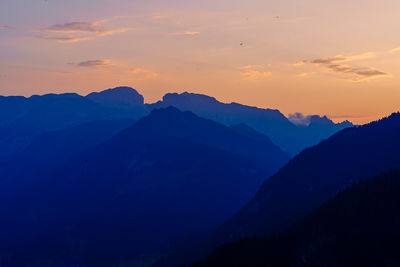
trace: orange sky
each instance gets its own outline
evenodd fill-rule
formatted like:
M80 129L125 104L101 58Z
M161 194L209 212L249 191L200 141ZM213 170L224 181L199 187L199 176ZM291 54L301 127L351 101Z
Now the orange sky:
M357 123L367 122L400 109L400 47L400 18L400 0L367 1L289 0L272 1L251 0L247 1L227 0L184 1L178 0L163 1L159 0L138 1L132 0L17 0L1 0L0 8L0 95L25 95L68 92L87 93L121 85L132 86L145 96L146 102L158 101L165 93L187 91L207 94L225 102L233 101L261 107L277 108L285 114L300 112L307 114L326 114L336 121L347 119Z

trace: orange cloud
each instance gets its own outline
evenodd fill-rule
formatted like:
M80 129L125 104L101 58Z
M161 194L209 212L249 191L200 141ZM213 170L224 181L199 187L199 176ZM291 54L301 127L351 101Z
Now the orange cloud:
M200 34L200 32L194 31L185 31L184 34L187 35L196 35Z
M181 36L186 35L191 36L198 35L201 33L197 31L182 31L184 32L179 32L171 33L171 35L183 35Z
M263 66L259 65L247 65L240 68L242 69L241 74L244 78L246 80L250 80L252 81L267 77L273 74L271 72L262 70Z
M128 71L133 74L134 74L135 79L138 80L143 80L154 79L158 77L159 76L158 73L146 69L140 68L133 68Z
M8 30L12 29L12 27L5 25L0 25L0 30Z
M398 48L395 48L389 51L391 53L399 52L400 51L400 47L396 47Z
M300 73L295 76L299 77L307 77L315 74L315 72L310 72L308 73Z
M292 66L301 66L306 64L306 62L304 61L299 61L294 63L293 62Z

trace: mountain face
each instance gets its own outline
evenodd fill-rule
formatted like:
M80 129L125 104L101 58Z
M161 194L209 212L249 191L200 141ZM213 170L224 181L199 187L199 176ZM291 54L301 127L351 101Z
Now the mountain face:
M36 95L28 98L22 97L6 97L0 96L0 158L4 158L10 155L20 152L30 144L35 137L45 132L70 128L85 123L96 120L127 119L138 119L144 115L143 104L140 108L127 110L122 108L118 108L107 105L100 104L102 98L94 96L86 98L76 94L49 94L41 96ZM130 100L125 90L123 95L121 89L114 92L121 97ZM97 104L89 98L100 99ZM132 95L135 95L136 90L130 89L133 91Z
M305 148L314 145L342 129L348 127L350 123L335 124L326 117L311 116L309 125L301 127L299 127L291 122L281 113L277 110L256 108L235 103L226 104L218 101L214 98L205 95L195 94L185 92L181 94L174 93L165 95L162 101L156 103L148 106L155 107L161 107L174 106L182 110L189 110L202 117L214 120L228 126L243 123L248 125L259 132L263 133L270 137L273 142L293 156Z
M144 100L143 96L138 93L135 89L128 87L119 87L111 89L105 90L101 92L93 92L86 96L86 97L94 102L99 103L103 105L112 107L117 108L143 108L144 104Z
M40 177L26 189L22 189L0 203L0 215L3 219L0 223L0 255L9 255L0 258L5 266L30 266L48 263L52 266L69 266L73 264L87 266L111 266L123 262L130 262L137 256L148 253L190 233L214 228L231 216L250 199L265 178L272 172L284 164L288 157L266 138L253 132L244 135L235 130L212 121L200 118L190 112L181 112L173 107L154 111L149 115L105 142L74 157L51 173Z
M219 241L235 240L244 236L263 235L277 232L299 221L302 217L338 192L363 178L372 176L382 171L400 168L400 159L399 155L400 147L400 114L396 113L385 119L362 126L343 130L317 145L303 151L272 177L265 181L253 199L237 214L220 228L217 235Z
M172 106L164 109L156 109L147 117L138 122L138 126L149 132L159 132L171 136L188 139L203 144L212 146L239 155L247 157L262 164L267 172L272 175L275 172L288 161L290 157L271 142L267 136L258 133L249 127L244 125L242 128L246 128L248 133L244 133L244 131L234 127L230 128L211 120L201 118L191 112L182 112Z
M217 249L206 259L198 262L194 267L209 266L295 266L342 266L346 267L361 266L400 266L399 244L400 232L400 216L398 211L400 207L400 171L393 171L355 184L324 204L309 215L298 225L277 235L263 238L255 238L243 239L237 242L225 245Z
M2 196L8 195L17 188L28 186L38 179L44 174L53 171L74 156L90 148L101 144L122 130L129 127L134 124L134 120L111 120L109 121L95 121L76 126L71 128L43 133L34 139L30 145L21 152L0 161L0 187L0 191ZM11 188L11 183L13 186L13 190Z

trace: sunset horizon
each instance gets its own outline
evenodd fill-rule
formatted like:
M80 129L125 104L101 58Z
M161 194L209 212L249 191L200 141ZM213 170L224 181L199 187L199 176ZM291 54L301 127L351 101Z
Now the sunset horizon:
M357 124L363 124L398 111L400 78L396 62L400 59L400 40L391 33L400 23L396 18L400 3L392 0L379 1L340 1L321 3L315 0L309 0L300 3L287 0L278 2L251 0L244 4L239 1L205 1L202 5L192 2L174 1L167 4L157 0L144 2L124 0L112 1L70 1L66 3L57 0L27 1L19 2L7 0L0 2L0 50L8 52L0 54L0 95L27 95L74 92L83 95L92 92L125 85L135 88L144 96L147 103L159 101L165 93L185 91L209 95L223 102L236 102L256 107L278 109L286 115L296 113L326 115L336 121L349 120ZM356 8L358 13L350 12Z
M400 266L400 53L400 0L64 0L0 0L0 267L309 267Z

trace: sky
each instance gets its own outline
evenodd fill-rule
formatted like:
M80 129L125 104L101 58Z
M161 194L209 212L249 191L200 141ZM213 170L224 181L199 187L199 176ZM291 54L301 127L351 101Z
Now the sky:
M167 0L0 0L0 95L26 95L53 93L74 92L84 95L88 93L118 86L129 86L138 90L148 103L155 102L168 92L190 92L206 94L225 102L237 102L258 107L279 109L285 116L296 112L325 115L336 121L349 120L356 123L365 123L400 110L400 0L322 0Z

